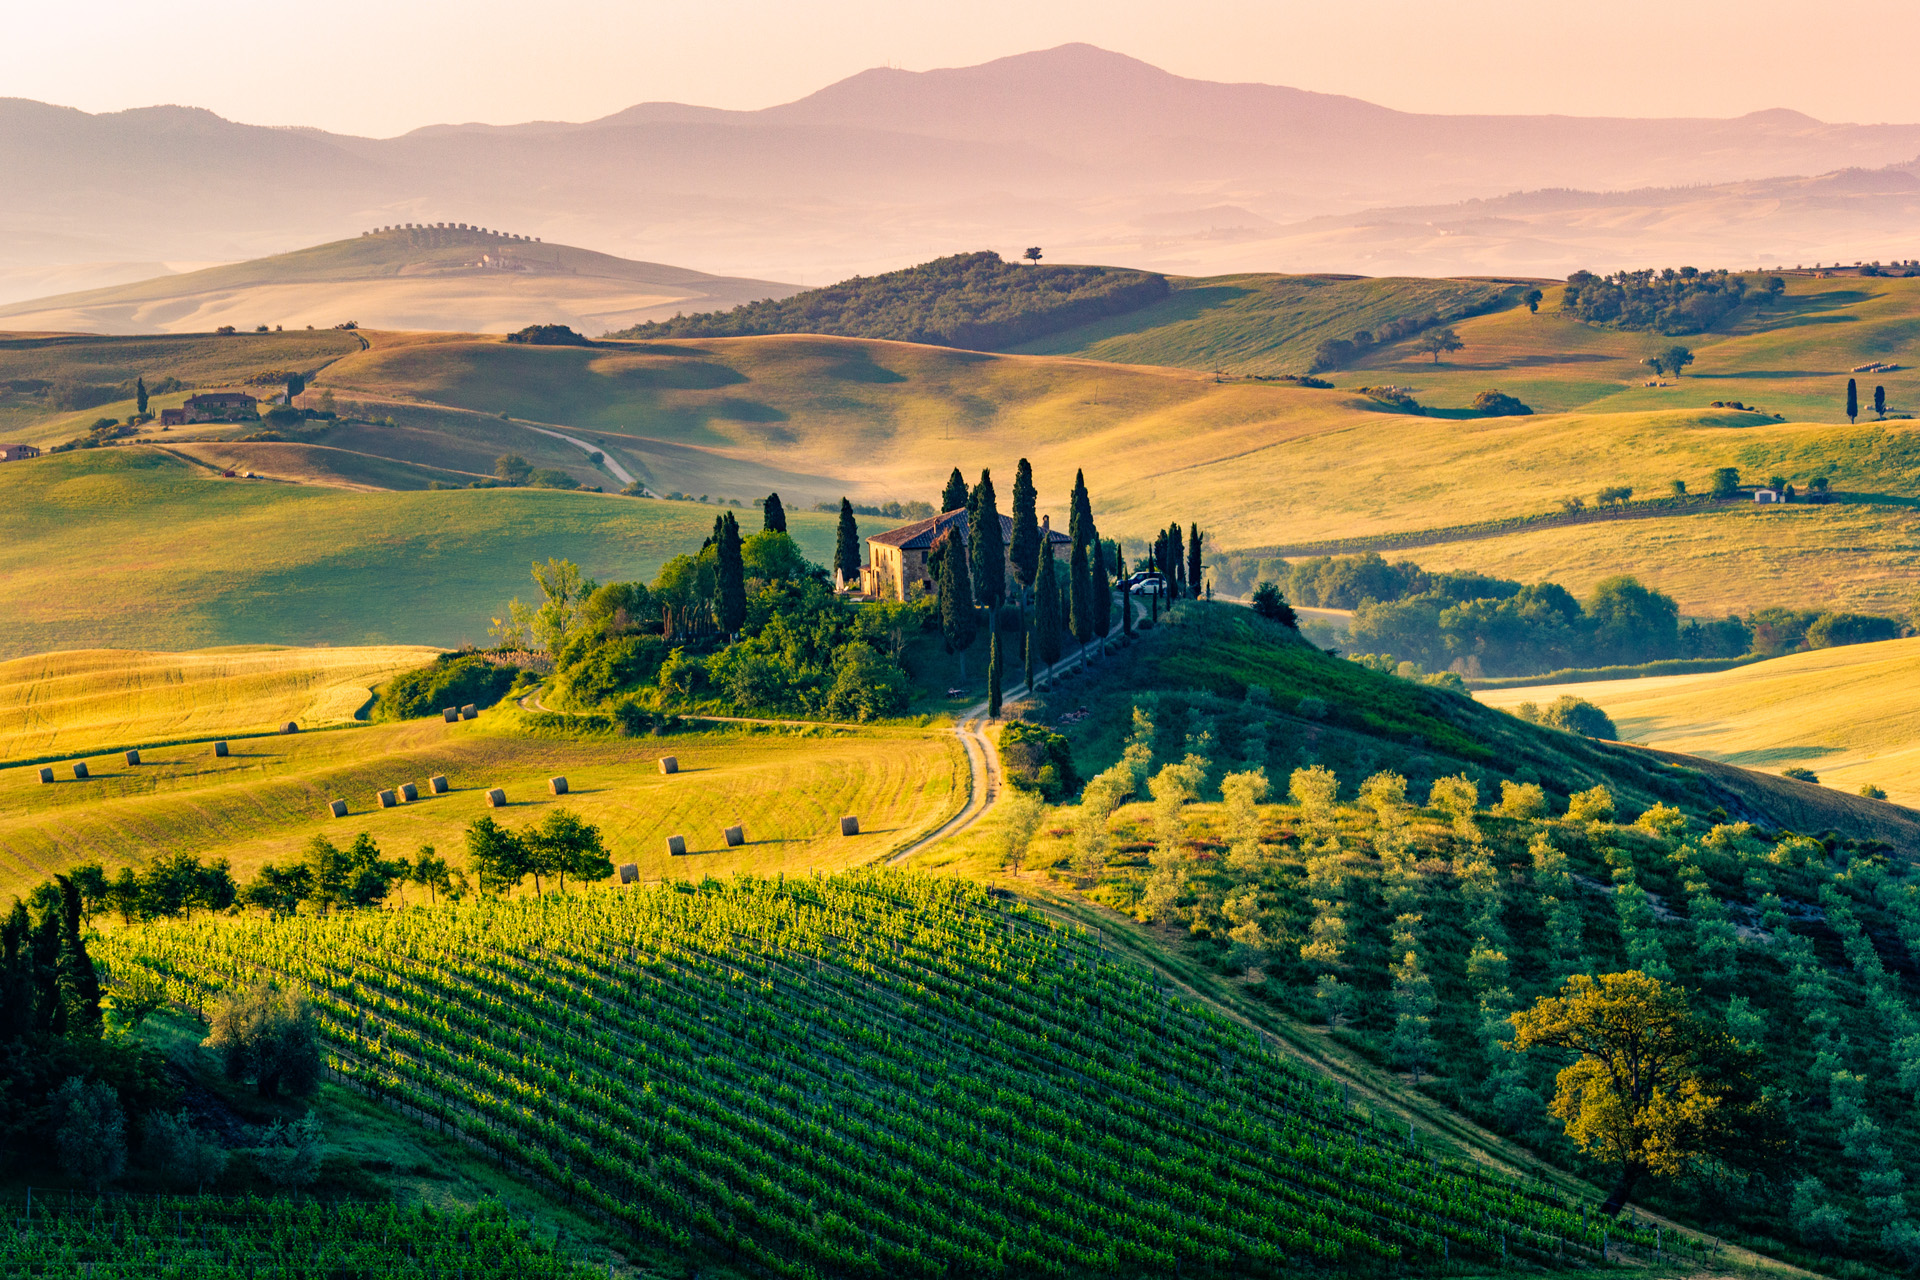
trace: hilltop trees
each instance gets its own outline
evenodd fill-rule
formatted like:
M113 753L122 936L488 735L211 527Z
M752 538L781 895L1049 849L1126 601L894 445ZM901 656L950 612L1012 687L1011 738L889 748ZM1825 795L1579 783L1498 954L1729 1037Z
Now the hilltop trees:
M1023 259L1036 266L1042 258L1042 249L1037 246L1032 246L1025 249L1022 255Z
M1659 271L1622 271L1603 278L1582 270L1568 277L1561 308L1581 320L1610 327L1678 334L1703 332L1740 304L1746 293L1746 280L1723 271L1701 272L1691 267Z

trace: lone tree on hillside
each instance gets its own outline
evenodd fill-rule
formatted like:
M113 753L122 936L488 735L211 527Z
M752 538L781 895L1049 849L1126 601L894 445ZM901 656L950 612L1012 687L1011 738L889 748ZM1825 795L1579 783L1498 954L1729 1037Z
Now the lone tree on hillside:
M1724 467L1716 470L1712 481L1711 496L1717 500L1727 500L1738 496L1740 487L1739 474L1736 468Z
M1026 260L1032 264L1036 264L1042 259L1042 249L1036 246L1026 248L1022 256Z
M1649 358L1645 361L1659 375L1667 375L1679 378L1683 369L1694 362L1695 356L1686 346L1677 344Z
M942 514L967 507L969 502L969 491L960 469L956 466L952 470L944 488L937 514Z
M769 494L763 502L763 530L771 532L785 533L788 531L784 508L778 493L774 492Z
M1858 394L1856 380L1850 378L1847 384L1845 406L1845 411L1850 423L1855 423L1858 413Z
M1771 1107L1751 1081L1756 1054L1690 1012L1684 991L1637 970L1601 976L1573 975L1557 996L1540 997L1531 1008L1510 1016L1516 1035L1509 1048L1519 1053L1546 1047L1578 1054L1576 1061L1559 1072L1551 1110L1580 1149L1615 1166L1618 1181L1601 1211L1616 1216L1644 1175L1675 1178L1756 1155L1774 1145L1768 1113Z
M1524 300L1531 314L1537 313L1544 296L1541 290L1536 288L1528 291L1524 296Z
M1442 354L1449 354L1464 348L1465 344L1450 326L1429 333L1420 339L1415 348L1430 353L1437 365Z
M1886 395L1884 386L1875 385L1874 391L1873 408L1878 418L1884 421L1886 414Z
M836 536L835 567L839 573L842 585L858 581L862 562L856 520L850 501L843 496L840 511Z

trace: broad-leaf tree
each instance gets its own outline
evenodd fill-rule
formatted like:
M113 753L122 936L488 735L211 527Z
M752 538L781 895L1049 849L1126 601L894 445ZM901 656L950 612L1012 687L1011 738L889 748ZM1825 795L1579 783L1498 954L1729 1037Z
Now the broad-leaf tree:
M1431 354L1436 365L1442 354L1449 354L1464 348L1465 344L1451 327L1447 327L1427 333L1416 344L1417 349Z

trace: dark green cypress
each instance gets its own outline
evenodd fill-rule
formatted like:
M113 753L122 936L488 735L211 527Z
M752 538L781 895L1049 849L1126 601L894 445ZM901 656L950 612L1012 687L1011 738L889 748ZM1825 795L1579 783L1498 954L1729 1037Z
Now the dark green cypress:
M1196 599L1200 598L1202 584L1204 580L1202 558L1202 534L1195 522L1189 525L1189 534L1187 544L1187 581L1189 585L1189 594Z
M979 484L972 490L969 514L970 565L976 602L990 609L1003 603L1006 593L1006 550L996 496L989 472L983 468Z
M1085 646L1093 637L1093 618L1091 600L1091 578L1087 545L1082 541L1076 541L1072 548L1069 573L1070 611L1071 630L1080 647L1080 655L1083 667L1085 662Z
M954 467L943 492L937 514L942 514L967 507L968 502L968 488L958 467Z
M783 533L788 532L784 508L778 492L769 494L763 503L763 531Z
M1850 378L1847 384L1845 410L1850 422L1854 422L1858 415L1858 397L1857 384L1855 379Z
M977 631L977 619L964 549L959 545L956 534L951 531L941 537L940 574L938 581L938 604L944 641L949 652L961 655L961 673L964 680L964 652L974 641Z
M1092 634L1096 637L1103 639L1110 633L1112 622L1112 590L1106 567L1106 553L1103 545L1096 538L1091 547L1092 556L1089 601Z
M1069 536L1076 546L1083 543L1091 537L1092 521L1090 502L1083 471L1077 471L1075 483L1070 497Z
M149 394L145 386L143 377L137 377L136 382L135 395L137 412L143 415L147 412L149 400Z
M1023 658L1025 670L1025 683L1027 691L1030 695L1035 691L1035 622L1029 619L1023 621Z
M1061 653L1062 616L1060 606L1060 593L1051 540L1043 546L1039 572L1036 581L1036 628L1039 637L1042 665L1048 667L1059 660Z
M863 560L855 515L849 500L843 496L839 517L836 537L835 566L840 572L843 584L851 586L858 583Z
M1002 702L1003 659L1001 633L996 625L991 632L988 677L988 719L996 719L1000 717Z
M1022 588L1031 588L1038 570L1040 551L1040 534L1037 512L1037 495L1029 462L1023 458L1018 463L1013 489L1011 515L1013 526L1009 555L1016 580Z
M721 519L717 537L718 555L718 585L721 627L730 636L738 633L744 625L746 614L746 600L741 539L737 519L728 511Z
M1185 557L1182 530L1176 521L1168 530L1169 589L1168 597L1169 601L1175 600L1188 593L1185 578Z
M1122 590L1122 609L1123 635L1130 639L1134 631L1132 609L1133 593L1131 589Z

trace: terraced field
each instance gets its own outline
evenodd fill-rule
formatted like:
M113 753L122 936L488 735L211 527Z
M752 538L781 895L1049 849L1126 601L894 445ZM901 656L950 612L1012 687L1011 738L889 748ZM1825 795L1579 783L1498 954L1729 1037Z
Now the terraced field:
M831 870L867 863L943 820L965 795L966 766L952 737L911 729L813 733L733 731L639 739L533 736L519 731L517 713L501 709L472 722L419 721L282 737L236 738L223 759L206 742L143 751L141 765L129 767L118 754L84 756L92 778L75 781L67 759L56 766L56 784L41 784L36 766L0 770L0 894L18 892L75 863L98 860L112 870L165 852L230 858L236 878L246 879L263 863L296 855L315 833L343 843L365 830L389 853L408 854L429 843L460 865L466 825L486 813L518 829L560 803L601 827L616 862L639 862L643 878ZM422 798L388 810L376 807L376 792L412 781ZM504 812L486 808L485 791L504 788L511 804ZM744 824L748 844L726 849L722 829ZM861 817L861 835L844 839L837 823L846 813ZM450 794L431 796L425 781L437 773L450 778ZM689 856L669 857L666 836L685 834ZM571 783L564 801L550 794L547 780L559 774ZM682 773L663 777L656 762L664 755L677 756ZM334 797L351 805L343 820L323 816Z

